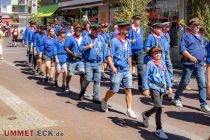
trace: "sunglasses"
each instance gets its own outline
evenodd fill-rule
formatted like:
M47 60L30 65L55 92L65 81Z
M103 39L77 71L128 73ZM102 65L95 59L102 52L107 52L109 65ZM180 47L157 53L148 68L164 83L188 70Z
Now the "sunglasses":
M81 32L81 30L76 30L76 32Z

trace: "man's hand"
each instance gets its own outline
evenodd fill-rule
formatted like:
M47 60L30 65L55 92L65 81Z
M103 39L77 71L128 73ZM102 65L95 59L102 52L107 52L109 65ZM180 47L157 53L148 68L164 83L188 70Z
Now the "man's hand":
M194 64L198 64L199 63L197 59L193 56L191 58L190 56L190 61L194 63Z
M42 59L42 54L40 52L39 57L39 59Z
M78 54L77 53L73 53L73 56L76 60L78 58Z
M136 41L136 39L134 39L130 41L132 42L130 43L135 43Z
M118 73L118 69L117 71L116 67L113 67L111 68L113 73L117 74Z
M169 88L168 90L168 94L173 94L173 92L172 88Z
M149 90L144 90L143 93L144 96L148 98L150 93Z
M92 43L90 43L89 46L89 48L94 48L94 44Z

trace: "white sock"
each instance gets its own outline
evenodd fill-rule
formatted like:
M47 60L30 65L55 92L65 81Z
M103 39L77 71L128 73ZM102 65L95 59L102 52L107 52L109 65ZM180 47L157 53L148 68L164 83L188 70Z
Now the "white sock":
M133 110L130 108L126 111L131 112Z

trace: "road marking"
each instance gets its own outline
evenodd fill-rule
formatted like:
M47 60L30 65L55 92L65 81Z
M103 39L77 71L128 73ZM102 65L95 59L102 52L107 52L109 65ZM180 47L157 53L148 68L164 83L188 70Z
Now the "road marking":
M0 84L0 99L12 109L17 114L10 116L6 116L0 117L0 134L3 134L5 130L26 130L41 129L41 128L57 126L58 125L57 121L49 119L36 110L18 97L14 94L2 86ZM13 118L11 119L8 118Z

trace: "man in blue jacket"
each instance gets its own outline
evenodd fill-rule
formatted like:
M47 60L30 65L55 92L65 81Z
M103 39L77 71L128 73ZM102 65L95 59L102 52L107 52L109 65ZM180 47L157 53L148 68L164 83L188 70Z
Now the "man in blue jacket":
M68 55L68 60L67 58L68 66L68 74L66 82L66 90L64 91L68 92L69 90L69 84L72 76L77 75L75 74L80 75L80 84L82 88L82 83L84 79L84 75L85 71L84 64L82 56L82 52L79 50L79 46L81 45L83 39L82 34L82 26L80 24L76 24L74 28L75 28L75 33L71 36L67 37L67 38L64 44L65 49Z
M203 36L199 34L199 27L200 23L198 18L193 18L188 22L189 27L187 32L183 34L182 39L181 37L180 47L179 45L180 52L183 56L182 62L183 66L183 72L182 77L176 92L175 95L175 102L174 102L177 107L181 107L183 106L181 102L181 97L180 97L183 92L183 91L190 81L192 73L195 73L196 79L198 84L199 94L199 98L201 111L206 112L210 112L210 108L207 104L206 97L206 84L204 66L205 57L206 57L205 40Z
M138 74L138 88L141 92L142 88L142 81L143 65L143 30L140 26L140 18L142 18L138 15L136 15L132 17L133 21L133 24L131 25L128 38L131 40L131 45L133 57L132 58L133 64L137 64Z
M30 23L29 27L26 28L23 36L23 42L27 47L28 62L30 64L32 64L33 54L33 39L34 33L36 30L36 26L35 28L36 23L33 21L28 22Z
M99 103L100 101L100 85L101 79L102 65L102 61L103 63L106 47L106 45L104 40L102 36L98 34L99 32L99 25L95 24L97 25L92 25L92 30L91 34L84 36L84 38L79 48L79 50L83 52L83 56L85 67L86 75L85 73L85 78L83 81L79 97L80 100L84 98L83 97L85 93L87 87L91 81L94 81L93 90L93 102Z

